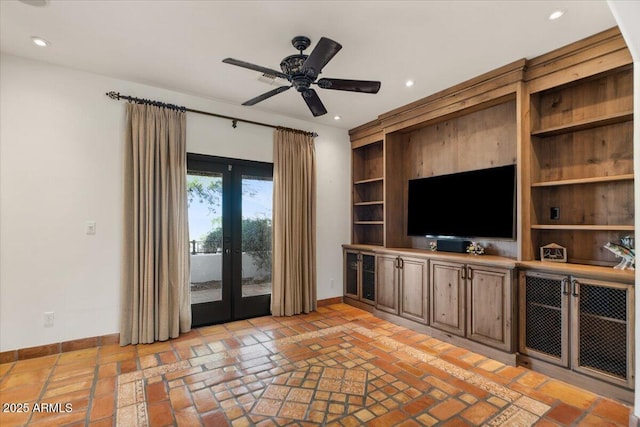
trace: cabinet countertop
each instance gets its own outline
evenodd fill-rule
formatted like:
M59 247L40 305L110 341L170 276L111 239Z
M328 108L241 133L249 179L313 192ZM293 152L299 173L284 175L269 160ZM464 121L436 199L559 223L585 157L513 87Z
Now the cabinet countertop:
M598 280L609 280L629 284L634 284L636 273L632 270L620 270L609 267L567 263L559 263L535 261L519 261L510 258L492 255L476 255L431 251L426 249L404 248L386 248L379 246L355 244L342 244L344 249L370 252L376 254L414 257L453 262L500 267L510 269L518 268L545 272L555 274L573 275Z
M514 269L517 265L517 261L510 258L492 255L476 255L457 253L431 251L426 249L406 248L385 248L378 246L354 244L342 244L343 248L346 249L372 252L376 254L383 254L406 256L433 259L444 261L493 266Z

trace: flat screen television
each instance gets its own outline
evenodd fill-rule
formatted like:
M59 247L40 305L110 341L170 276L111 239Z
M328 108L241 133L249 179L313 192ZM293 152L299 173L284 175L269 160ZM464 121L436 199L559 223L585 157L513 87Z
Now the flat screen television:
M433 237L515 239L516 220L516 172L515 165L504 166L444 175L408 180L408 219L407 230L409 236L426 236Z

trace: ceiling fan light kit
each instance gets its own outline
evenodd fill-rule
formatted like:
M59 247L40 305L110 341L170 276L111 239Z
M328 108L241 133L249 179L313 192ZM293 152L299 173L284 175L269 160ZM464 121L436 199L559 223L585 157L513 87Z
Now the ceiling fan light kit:
M353 80L325 78L316 81L325 65L340 51L342 45L330 39L323 37L319 40L310 55L306 55L302 52L310 46L310 38L303 36L295 36L291 42L295 49L299 51L299 54L290 55L283 59L280 65L282 72L231 58L223 59L224 63L238 66L288 80L292 84L288 86L282 86L251 99L241 104L249 106L256 104L293 87L299 92L310 110L315 117L325 115L327 111L315 90L311 88L312 83L323 89L340 90L345 91L376 94L382 84L378 81Z

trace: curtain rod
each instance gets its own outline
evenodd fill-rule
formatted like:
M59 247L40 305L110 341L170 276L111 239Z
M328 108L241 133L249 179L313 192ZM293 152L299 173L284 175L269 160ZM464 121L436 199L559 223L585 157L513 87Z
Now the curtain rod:
M216 117L231 120L233 128L236 128L238 122L246 123L278 129L283 129L310 135L312 137L316 137L319 135L315 132L310 132L286 127L273 125L259 122L242 119L194 109L156 101L134 97L126 95L121 95L119 92L111 91L105 94L110 98L116 100L120 100L122 99L142 104L146 104L169 108L189 112Z

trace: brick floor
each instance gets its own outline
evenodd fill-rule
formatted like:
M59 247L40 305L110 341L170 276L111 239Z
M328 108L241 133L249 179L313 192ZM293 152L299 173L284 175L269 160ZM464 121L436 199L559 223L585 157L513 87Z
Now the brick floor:
M310 314L285 318L265 317L196 329L170 342L123 347L111 345L0 365L0 400L11 412L0 412L0 425L61 426L286 426L290 425L377 426L486 425L490 426L565 425L590 425L627 426L630 410L628 406L520 367L515 368L376 318L365 312L343 304L335 304Z

